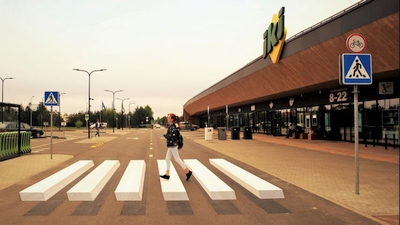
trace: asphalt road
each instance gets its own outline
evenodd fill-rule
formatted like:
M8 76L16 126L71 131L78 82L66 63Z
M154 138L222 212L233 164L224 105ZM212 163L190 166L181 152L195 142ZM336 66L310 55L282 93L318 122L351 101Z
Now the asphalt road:
M165 158L166 148L163 136L164 129L133 129L111 133L102 133L100 138L87 139L87 134L71 136L66 139L54 139L51 149L49 138L37 139L32 139L32 154L44 154L49 155L51 150L54 158L61 154L72 155L72 158L17 183L0 191L0 224L4 225L13 224L47 224L51 225L78 224L186 224L288 224L378 224L378 223L268 174L238 160L224 155L190 140L186 140L184 148L180 152L181 159L197 159L234 190L237 200L212 200L203 189L194 176L186 182L184 172L176 162L172 161L184 185L190 201L164 201L161 189L157 160ZM95 166L73 181L47 201L21 201L19 192L37 182L74 163L79 160L93 160ZM274 200L261 200L210 164L209 158L223 158L267 181L283 189L285 198ZM66 192L105 160L119 160L119 167L94 201L69 201ZM145 159L146 167L143 196L142 201L117 201L114 192L130 160Z

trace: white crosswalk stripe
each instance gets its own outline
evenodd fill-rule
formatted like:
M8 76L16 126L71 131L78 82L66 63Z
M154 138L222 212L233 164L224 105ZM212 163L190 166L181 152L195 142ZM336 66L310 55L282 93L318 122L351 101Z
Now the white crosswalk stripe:
M190 170L193 171L193 175L200 184L212 200L236 200L236 196L234 190L231 188L224 182L213 173L206 167L196 159L185 159L184 161Z
M86 171L94 165L93 160L80 160L73 164L54 174L31 186L27 188L20 192L20 196L22 201L46 201L55 194Z
M115 194L117 201L138 201L142 200L145 172L146 165L144 160L131 160L126 169L115 191Z
M92 160L81 160L36 183L21 191L20 196L22 201L46 201L78 177L88 170L94 165ZM283 190L239 167L223 159L210 159L210 163L233 180L261 199L275 199L284 198ZM120 165L119 160L105 160L81 180L66 193L70 201L94 201L98 195L116 171ZM117 201L141 201L143 196L144 180L146 172L146 163L142 160L131 160L126 168L124 173L114 193ZM193 176L209 196L213 200L236 200L235 191L219 178L204 165L196 159L185 159L184 161L188 168L193 171ZM171 165L169 180L160 178L160 184L163 197L165 201L188 201L189 199L185 188L172 163ZM164 174L166 168L166 164L165 160L157 160L159 174Z
M216 159L209 159L210 163L218 169L234 180L256 196L261 199L280 199L284 198L283 190L280 188L266 181L243 169L221 158Z
M97 196L105 185L109 180L120 165L119 160L106 160L97 167L89 174L67 192L68 198L71 201L93 201Z
M189 199L183 184L180 179L172 163L171 162L170 171L170 179L168 180L161 178L160 179L161 187L163 195L165 201L185 201L189 200ZM166 161L164 160L157 160L159 174L163 174L166 170Z

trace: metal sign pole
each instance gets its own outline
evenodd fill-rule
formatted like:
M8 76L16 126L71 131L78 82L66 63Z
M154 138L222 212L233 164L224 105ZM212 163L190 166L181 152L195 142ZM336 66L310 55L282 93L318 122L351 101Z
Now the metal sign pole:
M228 130L229 126L229 116L228 105L226 105L226 130Z
M51 116L50 121L51 133L50 137L51 135L50 140L50 159L52 159L52 151L53 135L53 106L51 106L51 110L50 114Z
M52 152L53 134L53 106L59 106L59 96L60 96L59 92L55 91L46 91L44 95L44 105L47 106L51 106L50 117L50 131L51 129L50 137L50 159L52 159Z
M207 106L207 123L206 127L208 127L210 123L209 109L209 106Z
M356 85L354 85L354 130L355 140L354 144L355 152L355 194L359 194L359 141L358 122L358 86Z
M358 88L357 84L366 85L372 84L372 58L370 54L360 54L366 49L367 43L365 38L363 35L356 33L352 33L346 40L346 48L353 53L345 53L340 55L339 60L340 69L339 76L339 84L350 84L354 85L354 134L355 140L354 144L355 152L355 194L359 194L359 137L358 114Z

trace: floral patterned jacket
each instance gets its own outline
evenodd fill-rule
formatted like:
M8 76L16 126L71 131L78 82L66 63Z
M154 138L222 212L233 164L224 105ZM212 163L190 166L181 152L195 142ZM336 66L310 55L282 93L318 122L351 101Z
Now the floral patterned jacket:
M179 132L180 128L175 125L177 124L173 123L171 124L169 124L166 134L164 134L164 136L166 139L167 148L168 147L177 146L178 138L179 136Z

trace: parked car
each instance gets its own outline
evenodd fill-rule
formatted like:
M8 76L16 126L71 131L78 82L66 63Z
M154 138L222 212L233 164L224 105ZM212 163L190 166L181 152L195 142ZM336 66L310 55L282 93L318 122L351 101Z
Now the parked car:
M34 138L40 138L44 133L42 129L35 128L26 123L21 122L20 125L20 130L23 131L27 131L31 132L31 136ZM0 122L0 132L13 132L18 131L18 123L16 122Z
M199 127L200 129L199 125L195 124L191 124L192 126L191 130L193 131L198 129Z
M188 129L192 131L194 131L198 129L199 127L198 125L189 123L187 122L180 122L180 128L183 129Z
M155 124L155 126L153 127L157 128L161 128L161 125L159 124Z

